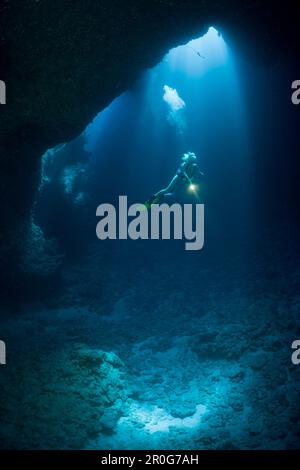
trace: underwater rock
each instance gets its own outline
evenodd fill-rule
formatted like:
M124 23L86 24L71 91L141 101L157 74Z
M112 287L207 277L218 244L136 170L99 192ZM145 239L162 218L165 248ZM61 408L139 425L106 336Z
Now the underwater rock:
M118 408L114 407L110 407L105 410L102 415L100 421L102 428L104 432L113 432L113 431L116 427L118 420L121 416L122 414Z
M259 370L263 368L267 363L269 358L268 359L268 354L264 352L259 351L249 354L247 357L247 362L246 362L251 368L255 370Z
M91 349L84 345L78 345L72 348L69 347L58 351L38 355L29 354L22 358L22 364L10 364L1 375L0 380L1 391L6 400L1 400L0 409L2 418L0 426L1 448L33 449L75 449L84 448L90 440L95 438L103 431L111 430L115 425L127 400L127 392L124 368L114 355L95 349Z
M42 216L44 212L51 213L52 217L63 209L67 213L73 205L78 208L82 208L89 198L89 196L86 191L86 172L88 160L88 155L84 148L84 138L81 136L69 144L59 145L52 149L47 150L44 154L41 159L40 180L36 200L34 205L37 213Z
M177 402L170 405L170 413L174 418L178 418L183 419L187 417L191 416L195 413L196 409L196 404L192 402L190 403L185 403L187 402L179 403Z
M31 216L29 221L25 224L23 236L23 240L20 240L20 246L22 249L20 264L20 271L22 272L36 274L43 276L47 276L56 272L60 267L63 257L59 252L55 240L46 239L42 230L35 222L33 216Z
M85 169L82 164L78 163L75 164L67 166L63 169L62 179L62 183L64 188L64 190L67 195L71 195L73 194L78 180L84 175Z

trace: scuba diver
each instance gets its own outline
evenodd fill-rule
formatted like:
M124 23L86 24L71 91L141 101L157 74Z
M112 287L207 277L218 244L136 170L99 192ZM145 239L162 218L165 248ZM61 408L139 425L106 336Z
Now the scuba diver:
M202 55L199 51L196 50L192 47L190 46L186 46L195 52L200 58L205 59L206 57Z
M170 196L174 195L180 186L188 186L190 190L195 191L195 187L192 180L197 174L204 175L204 173L199 170L197 163L197 159L196 155L192 152L188 152L183 155L181 159L181 163L175 175L172 179L167 187L158 191L158 192L152 195L144 204L147 208L151 208L152 204L160 204L165 196Z

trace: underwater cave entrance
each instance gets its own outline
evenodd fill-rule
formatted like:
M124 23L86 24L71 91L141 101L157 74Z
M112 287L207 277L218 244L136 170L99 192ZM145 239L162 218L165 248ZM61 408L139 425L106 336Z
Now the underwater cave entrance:
M107 108L100 112L82 134L72 142L47 151L42 158L41 179L33 216L34 222L41 230L40 235L57 241L61 251L72 257L79 253L89 241L95 239L95 209L102 202L115 203L120 195L127 195L132 202L143 201L164 185L176 171L182 152L193 151L198 157L200 167L207 176L199 189L200 200L214 201L221 193L226 205L227 186L232 174L239 182L241 174L245 172L245 157L240 157L247 152L247 129L239 82L232 51L228 48L220 33L211 26L205 35L170 50L156 67L144 72L132 88L114 100Z

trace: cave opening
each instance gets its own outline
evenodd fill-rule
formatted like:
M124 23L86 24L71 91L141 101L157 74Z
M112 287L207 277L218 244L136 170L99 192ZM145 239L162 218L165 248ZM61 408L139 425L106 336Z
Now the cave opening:
M47 238L56 240L62 252L70 258L76 258L95 237L95 209L101 203L117 203L119 195L127 195L130 201L143 201L164 185L176 171L182 154L191 150L198 156L199 166L207 176L197 188L198 199L215 204L221 193L225 208L232 204L234 191L242 192L243 204L251 199L251 192L245 193L249 188L249 148L244 104L233 52L226 44L221 34L211 26L203 36L170 50L156 67L143 72L132 88L114 100L107 108L100 112L79 137L73 141L49 150L43 155L41 165L41 179L37 196L32 213L32 222L38 226ZM186 192L180 195L182 200L194 201L194 194ZM231 215L224 209L223 220ZM242 209L235 204L235 210L241 213Z

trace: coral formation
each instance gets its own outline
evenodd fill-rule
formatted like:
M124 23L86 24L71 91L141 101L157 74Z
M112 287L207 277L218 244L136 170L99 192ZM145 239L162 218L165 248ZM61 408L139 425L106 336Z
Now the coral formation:
M3 446L22 448L155 449L282 449L299 447L299 412L297 405L300 385L297 367L292 365L289 350L291 337L297 337L300 327L293 321L297 304L292 299L300 268L290 266L291 279L281 283L281 304L272 288L277 279L265 280L266 266L255 258L245 286L242 276L237 277L240 259L230 259L230 267L223 271L189 268L189 276L179 268L184 265L184 254L177 255L170 273L167 254L162 251L151 253L151 270L146 272L142 260L134 258L134 248L115 254L114 261L96 249L96 244L76 269L65 266L64 278L69 281L66 289L49 308L38 306L16 318L1 320L1 332L8 345L27 343L18 351L9 351L9 364L1 376L1 390L6 399L1 400L1 440ZM133 260L131 269L122 272L122 257ZM100 281L108 271L104 286Z
M71 348L66 348L38 355L32 354L24 354L21 365L10 364L5 370L1 370L1 392L8 398L1 401L1 419L0 432L1 440L8 448L39 449L76 449L84 447L88 441L103 432L111 432L115 426L125 406L127 396L124 384L124 366L115 354L91 349L83 345L75 345Z
M56 273L61 265L63 257L59 252L57 244L54 239L46 239L42 230L39 225L36 224L34 220L34 214L32 213L28 222L24 223L24 231L22 234L22 240L20 240L19 245L22 251L20 261L20 271L29 274L33 274L45 277Z

